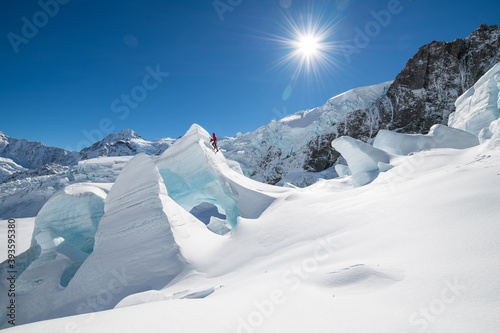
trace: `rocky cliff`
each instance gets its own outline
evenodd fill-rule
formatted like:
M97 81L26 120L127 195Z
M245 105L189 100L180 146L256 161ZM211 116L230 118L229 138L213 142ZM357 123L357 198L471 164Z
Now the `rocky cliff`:
M423 133L428 131L433 124L446 124L450 113L454 112L456 99L468 89L482 76L497 63L500 61L500 28L496 25L490 26L482 25L465 39L457 39L451 42L433 42L422 47L407 63L404 69L400 72L387 92L373 107L380 113L380 127L406 133Z

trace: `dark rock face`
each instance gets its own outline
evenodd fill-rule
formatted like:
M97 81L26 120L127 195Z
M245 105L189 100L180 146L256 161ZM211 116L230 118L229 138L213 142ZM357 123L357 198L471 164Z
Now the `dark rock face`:
M310 142L308 147L309 153L305 161L304 166L304 170L314 172L319 172L327 169L333 166L333 165L336 160L340 155L339 153L331 149L331 142L337 138L337 134L333 133L329 133L331 134L320 135Z
M280 181L285 173L283 169L283 161L281 158L282 153L281 149L275 146L271 146L268 150L266 155L262 160L262 162L257 168L251 176L253 178L266 183L274 185Z
M452 42L437 42L423 46L407 63L405 67L398 75L386 94L372 106L374 110L380 112L381 120L380 128L406 133L426 133L433 124L446 124L449 116L455 109L454 102L461 95L500 60L500 29L497 25L490 26L482 25L466 39L458 39Z
M341 154L331 148L331 142L337 138L346 135L368 142L375 136L378 131L380 122L378 113L374 113L372 109L366 109L364 110L357 110L351 113L344 122L335 124L335 132L319 135L309 143L305 161L303 168L307 171L316 172L320 172L333 166Z

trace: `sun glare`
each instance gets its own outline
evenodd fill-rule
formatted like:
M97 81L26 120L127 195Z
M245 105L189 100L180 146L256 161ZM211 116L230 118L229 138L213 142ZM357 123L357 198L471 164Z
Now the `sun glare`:
M308 57L312 57L317 53L320 46L315 36L302 36L297 42L297 51L302 54Z
M323 20L321 15L314 15L311 13L303 13L294 20L291 16L285 15L283 29L285 33L281 36L272 35L271 40L276 41L289 51L279 61L275 66L288 68L293 71L292 78L297 79L301 73L312 74L317 77L324 72L330 72L334 67L338 67L335 63L333 56L336 50L335 44L331 40L335 34L335 30L337 18L331 18L328 22Z

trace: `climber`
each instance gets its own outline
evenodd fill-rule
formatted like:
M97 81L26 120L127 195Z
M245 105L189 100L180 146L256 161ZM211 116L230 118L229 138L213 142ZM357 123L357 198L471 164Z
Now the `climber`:
M212 136L210 139L210 141L214 150L217 152L219 151L218 147L217 146L217 138L214 132Z

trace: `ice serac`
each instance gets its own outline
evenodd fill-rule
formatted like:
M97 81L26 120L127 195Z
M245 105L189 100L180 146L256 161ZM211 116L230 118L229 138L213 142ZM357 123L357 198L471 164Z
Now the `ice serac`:
M478 137L483 129L487 129L494 120L500 118L500 63L498 63L475 83L475 84L455 101L456 111L450 115L448 125L468 132Z
M182 271L187 265L174 238L164 203L168 198L165 186L151 157L141 154L133 158L121 172L105 200L104 213L96 233L94 250L80 268L55 302L55 312L58 316L109 309L118 303L125 296L146 290L162 288ZM92 309L85 301L90 297L107 300L98 305L98 309Z
M373 147L383 150L392 154L401 155L408 155L409 153L436 148L448 148L463 149L472 147L479 144L477 137L467 132L443 125L437 124L430 128L429 134L407 134L399 133L387 130L380 130L374 140Z
M359 140L344 136L337 139L332 142L332 147L341 153L347 162L352 175L354 186L363 186L373 181L377 177L380 172L386 171L391 168L390 162L393 157L393 155L374 147Z
M43 206L36 219L30 249L18 256L16 266L19 277L17 281L17 311L19 324L44 319L51 316L55 300L59 298L62 290L66 287L80 267L94 249L94 238L100 220L104 213L104 202L108 189L98 184L74 184L57 193ZM0 271L5 271L5 267L0 267Z
M257 218L275 199L274 195L286 191L286 189L280 189L251 180L243 175L228 164L222 152L215 153L209 144L210 134L198 125L194 123L184 136L179 139L157 159L157 166L171 197L186 210L190 211L195 207L205 202L210 203L218 207L220 213L224 214L232 227L236 225L238 216L248 218Z

